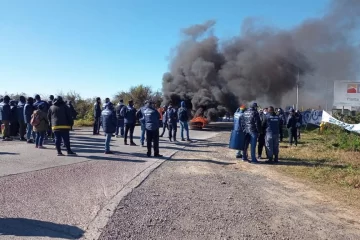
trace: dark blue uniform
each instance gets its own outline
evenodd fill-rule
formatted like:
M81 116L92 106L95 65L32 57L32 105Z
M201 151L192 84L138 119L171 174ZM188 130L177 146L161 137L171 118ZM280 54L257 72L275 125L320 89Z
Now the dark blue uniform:
M233 129L234 133L231 134L237 134L237 136L233 138L230 139L230 141L230 145L234 144L235 145L239 145L236 143L231 142L232 141L242 141L245 136L245 128L244 123L241 118L241 117L244 113L244 110L246 109L240 110L242 109L239 109L235 112L234 117L234 124ZM243 150L245 146L244 145L246 144L241 144L243 145L238 151L236 155L236 158L246 157L246 153L244 157L243 152Z
M178 118L177 113L175 109L171 107L170 106L166 113L166 117L168 122L169 133L168 136L170 141L176 141L177 125Z
M274 112L273 114L269 114L265 117L264 122L265 129L266 133L265 138L265 143L267 154L269 161L273 161L273 156L276 163L278 161L279 147L279 136L281 124L280 118Z
M255 163L257 162L256 155L256 147L257 143L258 135L261 129L261 122L259 114L256 109L258 104L254 103L251 108L244 112L244 115L242 115L242 118L245 124L245 130L248 135L246 139L244 152L246 155L249 144L251 144L251 161Z
M143 110L143 113L144 117L146 134L147 142L147 156L150 157L151 155L151 149L153 143L154 152L154 156L157 157L162 157L159 153L159 131L160 123L159 125L160 116L159 112L151 106L151 102L150 104L149 102Z

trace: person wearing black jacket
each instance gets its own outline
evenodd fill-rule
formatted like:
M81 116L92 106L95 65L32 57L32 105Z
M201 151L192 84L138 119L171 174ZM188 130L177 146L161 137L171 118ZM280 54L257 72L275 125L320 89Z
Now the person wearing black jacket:
M260 120L262 124L261 125L261 126L258 138L258 159L261 159L264 146L265 146L265 140L266 130L266 126L264 126L264 122L266 118L267 109L265 109L259 113Z
M11 100L10 103L11 114L10 121L10 136L13 137L17 137L19 128L18 124L17 109L17 105L15 100Z
M74 121L76 118L78 113L77 112L72 104L72 101L69 101L68 104L67 104L70 109L70 112L73 119L73 123L74 125ZM73 131L73 124L71 127L71 131Z
M96 103L94 105L94 122L93 131L93 135L99 135L100 129L101 115L102 109L101 105L101 101L100 97L97 97L96 99Z
M136 123L136 114L137 110L134 108L134 104L133 100L130 100L127 107L123 107L120 113L124 118L125 129L124 140L124 144L127 145L128 145L127 138L129 133L130 145L132 146L136 146L136 145L133 140L133 135Z
M13 140L10 138L10 127L11 113L11 109L9 104L10 102L10 98L9 96L5 96L2 103L0 103L0 119L2 123L3 125L4 123L3 140L4 141L9 141Z
M30 96L27 100L27 102L24 107L24 119L26 126L27 130L26 135L27 143L33 143L35 140L35 134L33 130L33 128L30 122L31 122L31 117L35 109L34 105L33 107L34 99L31 97ZM33 137L31 140L31 136Z
M66 105L61 96L58 96L54 101L53 106L49 109L48 114L48 119L51 124L55 137L55 143L58 155L59 156L63 156L61 149L61 145L62 139L67 150L67 155L77 155L71 150L70 143L70 130L73 123L73 119L70 110L70 108Z
M289 117L287 121L287 126L289 134L289 143L291 147L293 143L294 140L295 146L297 146L297 121L298 123L297 118L296 118L294 109L290 109L290 113Z
M24 96L20 96L18 105L17 106L17 117L19 125L20 142L21 141L26 141L25 135L26 133L26 125L24 117L24 109L26 102L26 100Z
M117 138L122 137L124 137L124 118L121 114L121 110L125 107L126 107L122 99L121 99L117 105L115 109L116 113L117 123L115 134ZM120 132L120 136L119 137L119 132ZM119 130L120 128L120 131Z
M47 133L47 137L54 140L54 135L51 129L51 124L47 125L49 126ZM47 101L49 109L51 109L49 108L53 105L54 97L55 96L51 95L49 97L49 101Z

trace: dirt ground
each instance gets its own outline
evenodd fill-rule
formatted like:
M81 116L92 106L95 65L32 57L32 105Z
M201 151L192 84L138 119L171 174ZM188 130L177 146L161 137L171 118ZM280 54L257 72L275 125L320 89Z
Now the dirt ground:
M167 161L156 170L137 188L122 200L99 239L234 239L360 239L360 211L346 206L316 191L307 185L296 181L290 177L286 177L274 170L272 165L260 164L251 164L236 160L234 151L227 148L229 133L221 133L216 137L207 141L199 141L190 145Z

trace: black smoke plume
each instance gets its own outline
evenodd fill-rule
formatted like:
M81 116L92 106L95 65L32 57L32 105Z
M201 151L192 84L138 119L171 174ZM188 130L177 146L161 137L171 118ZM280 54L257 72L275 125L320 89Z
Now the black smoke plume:
M299 106L313 105L315 101L321 101L317 105L324 105L324 97L329 103L329 92L335 80L355 79L359 61L359 39L355 34L359 28L360 6L360 0L335 0L331 4L327 13L321 18L308 20L291 30L281 30L268 26L258 26L254 19L247 19L243 23L240 35L221 41L212 32L216 21L209 21L182 30L184 37L177 47L171 59L169 70L163 77L163 84L164 104L171 102L177 106L183 99L194 114L200 107L206 117L214 119L228 111L233 112L241 104L246 104L252 101L256 101L262 105L282 106L295 104L294 90L298 84L302 96L306 96L306 100L301 98Z

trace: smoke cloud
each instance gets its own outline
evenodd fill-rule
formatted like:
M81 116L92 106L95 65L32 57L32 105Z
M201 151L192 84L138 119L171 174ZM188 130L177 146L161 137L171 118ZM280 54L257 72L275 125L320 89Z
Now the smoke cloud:
M226 111L234 111L239 105L255 101L263 105L286 106L296 104L294 90L298 84L300 88L299 106L310 107L324 106L328 103L331 105L334 80L355 80L358 73L359 61L359 52L360 0L335 0L330 5L326 14L320 18L307 20L290 30L281 30L271 26L259 25L255 19L248 18L243 22L240 34L230 39L220 40L212 32L216 22L212 20L182 30L184 37L178 45L170 62L169 71L163 75L163 84L164 104L171 103L178 105L183 99L194 113L201 108L200 112L209 118L214 119Z

